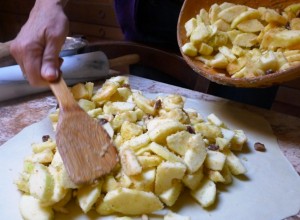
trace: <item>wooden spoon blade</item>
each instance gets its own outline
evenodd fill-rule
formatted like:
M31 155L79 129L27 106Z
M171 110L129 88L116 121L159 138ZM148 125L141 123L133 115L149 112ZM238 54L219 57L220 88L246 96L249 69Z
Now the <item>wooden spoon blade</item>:
M91 183L100 177L111 172L118 161L118 155L111 139L103 127L94 119L93 119L81 109L79 107L74 109L65 109L61 111L56 134L57 146L62 158L68 174L73 182L77 184ZM68 114L64 113L65 110Z

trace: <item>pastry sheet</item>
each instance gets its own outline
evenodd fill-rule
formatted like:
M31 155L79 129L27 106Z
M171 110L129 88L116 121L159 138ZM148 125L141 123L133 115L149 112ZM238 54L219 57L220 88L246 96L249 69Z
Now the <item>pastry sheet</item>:
M267 220L282 219L297 214L300 208L300 178L292 166L282 153L273 134L270 126L266 120L262 117L246 110L237 108L225 103L210 102L201 100L187 99L185 108L194 108L204 116L214 113L232 129L243 129L248 137L248 145L242 152L237 154L241 159L247 170L246 175L234 179L233 183L227 186L218 185L218 191L216 204L208 209L204 209L193 200L187 190L181 195L172 210L177 213L191 217L192 220L205 219L218 220L222 219L249 220ZM26 156L31 154L31 142L40 142L43 135L48 134L54 138L50 121L47 118L39 122L28 127L23 130L13 138L0 147L0 211L2 219L12 219L16 220L21 219L18 206L20 193L14 183L22 169L23 165L23 161ZM56 219L93 219L114 220L113 216L100 217L96 212L92 211L84 215L78 206L74 202L68 205L69 214L55 214ZM254 150L253 146L256 141L265 144L267 152L259 152ZM149 219L163 219L163 215L167 213L167 210L163 210L152 216ZM149 97L161 96L164 94L145 94Z

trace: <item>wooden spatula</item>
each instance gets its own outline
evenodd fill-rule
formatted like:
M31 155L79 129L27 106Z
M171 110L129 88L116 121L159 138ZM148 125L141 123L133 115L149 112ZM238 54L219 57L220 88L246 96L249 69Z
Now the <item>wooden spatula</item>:
M50 88L58 100L60 108L59 119L56 132L56 140L58 149L68 173L72 181L77 184L90 183L102 176L109 173L114 167L118 161L118 154L112 140L101 124L99 124L96 120L91 118L84 110L82 110L74 99L65 82L62 77L56 82L50 83ZM138 54L130 54L108 60L110 67L114 67L136 63L140 60Z
M60 112L56 135L56 140L58 149L71 180L77 184L90 183L97 179L97 178L110 172L114 167L118 161L118 155L111 139L108 134L100 124L96 120L91 118L87 113L82 110L74 99L63 78L60 78L58 82L50 83L50 87L58 100L60 108Z
M102 176L109 173L114 167L118 161L118 155L111 138L102 126L96 120L91 118L84 110L82 110L74 99L65 82L61 76L58 81L50 83L50 88L58 100L60 108L59 119L56 132L56 140L58 149L68 173L72 181L77 184L90 183ZM129 54L109 60L109 64L111 68L114 67L136 63L140 60L138 54Z

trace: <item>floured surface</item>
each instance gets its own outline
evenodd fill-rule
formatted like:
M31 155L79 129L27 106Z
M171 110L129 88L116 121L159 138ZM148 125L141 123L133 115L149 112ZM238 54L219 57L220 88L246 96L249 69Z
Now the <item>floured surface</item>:
M204 219L240 219L247 220L258 219L256 220L281 219L296 214L300 208L300 178L291 165L280 150L275 137L272 133L271 129L266 120L259 116L245 110L234 108L226 104L215 103L198 100L187 99L185 107L195 109L205 117L210 113L214 113L232 129L240 129L244 130L249 139L248 146L239 155L248 171L244 177L234 179L233 183L224 187L218 185L219 192L217 198L216 205L211 208L206 210L202 208L190 198L187 192L180 196L172 210L180 214L191 216L193 220ZM43 135L48 134L52 137L54 136L49 120L45 120L28 127L5 144L0 147L0 206L1 216L5 219L21 219L19 212L18 206L20 194L13 182L17 177L23 166L24 157L31 154L31 142L40 142ZM77 205L73 203L69 207L70 212L68 215L62 214L56 214L56 219L115 219L112 217L101 217L95 212L91 212L85 216ZM267 152L259 152L254 150L253 146L255 142L260 142L266 145ZM158 95L148 94L147 97L154 97ZM158 214L156 217L150 219L160 219Z

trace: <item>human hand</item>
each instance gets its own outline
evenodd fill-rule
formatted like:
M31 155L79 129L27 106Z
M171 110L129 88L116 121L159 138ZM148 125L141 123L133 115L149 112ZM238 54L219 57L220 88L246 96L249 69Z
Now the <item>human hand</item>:
M21 68L30 84L34 86L40 86L47 85L49 82L54 81L60 76L60 71L61 59L59 59L59 54L63 45L68 32L68 27L69 25L68 20L63 11L63 5L60 1L52 0L36 0L35 4L30 14L28 19L17 36L13 41L10 47L10 51Z

